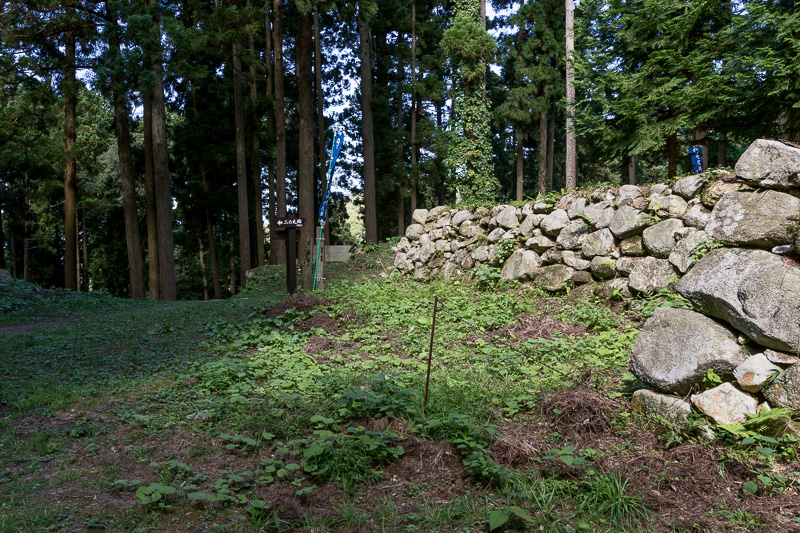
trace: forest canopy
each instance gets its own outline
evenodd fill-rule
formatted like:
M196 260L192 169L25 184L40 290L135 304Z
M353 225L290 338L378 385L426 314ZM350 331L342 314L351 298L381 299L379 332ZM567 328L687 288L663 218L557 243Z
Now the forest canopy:
M704 166L728 166L755 137L800 140L800 11L793 0L611 0L497 2L487 5L484 0L248 1L93 0L0 2L0 267L37 284L152 299L221 298L245 287L250 268L285 262L285 246L271 221L291 213L313 221L327 185L328 148L335 132L347 136L335 180L325 235L327 244L374 243L403 233L414 209L446 204L519 201L574 186L656 182L692 172L687 147L703 146ZM311 283L315 229L312 221L299 232L304 285ZM363 221L363 236L351 228L353 206Z

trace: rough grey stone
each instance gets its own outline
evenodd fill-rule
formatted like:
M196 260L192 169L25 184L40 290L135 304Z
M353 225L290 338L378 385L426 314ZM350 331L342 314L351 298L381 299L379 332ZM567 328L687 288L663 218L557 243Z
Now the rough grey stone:
M545 214L549 212L549 209L547 204L543 201L538 201L533 205L533 210L534 214Z
M416 209L412 214L412 223L415 224L423 225L427 222L428 214L428 209Z
M687 200L693 198L706 183L705 179L695 175L689 175L675 182L672 188L674 192Z
M451 217L447 214L445 214L435 221L435 227L438 228L443 228L450 225L451 223Z
M420 236L424 234L425 230L423 226L419 224L411 224L406 230L406 236L409 240L414 241L419 240Z
M650 255L660 258L667 258L677 243L677 233L684 228L683 222L675 218L669 218L645 229L642 236L645 249Z
M737 337L732 331L704 315L686 309L663 307L657 308L644 325L632 349L630 356L630 366L633 373L643 382L662 391L686 394L694 384L701 382L710 369L724 379L733 379L733 370L747 358L747 352L737 343Z
M618 207L632 207L640 210L645 208L647 201L638 186L632 185L624 185L617 190L616 197L616 203Z
M484 245L476 248L471 254L471 258L475 261L484 263L488 261L491 257L490 250L489 246Z
M784 190L794 187L800 187L800 149L790 146L778 141L759 139L751 144L736 163L735 170L737 175L745 182L767 188Z
M785 193L769 190L762 192L730 192L725 194L715 206L711 214L711 218L704 230L715 238L734 244L769 248L779 245L792 243L800 220L800 199Z
M657 393L653 391L644 389L640 389L635 391L631 399L631 407L632 411L640 412L646 415L660 417L674 423L681 423L687 420L691 410L691 405L681 398Z
M800 363L796 363L785 370L776 377L768 386L763 389L764 396L770 401L772 405L778 407L791 408L796 410L800 409Z
M766 356L769 361L775 364L790 365L797 363L800 359L795 355L793 355L768 349L764 351L764 355Z
M459 234L468 239L472 238L478 235L485 235L486 231L478 225L473 225L467 222L463 222L461 226Z
M591 262L587 260L579 258L573 251L562 251L562 262L568 266L571 267L577 271L582 271L590 269Z
M657 195L665 195L670 194L664 191L669 190L669 186L663 183L659 183L653 185L649 187L648 192L650 196Z
M759 353L748 358L734 370L734 375L741 389L748 392L759 392L773 375L780 372L781 368L771 363L764 353Z
M507 231L501 227L497 227L489 233L488 238L489 243L495 243L501 240Z
M739 191L742 187L741 183L730 182L722 180L718 180L711 183L703 189L700 197L702 205L710 209L714 207L715 205L726 193Z
M719 386L692 397L692 404L719 424L744 423L747 419L747 414L756 414L758 402L755 398L737 389L730 383L724 383Z
M608 299L615 295L618 295L624 297L631 297L632 295L629 288L629 280L622 278L617 278L605 281L596 288L595 295L605 299Z
M525 246L540 254L545 252L549 249L554 247L556 243L551 239L544 235L536 235L525 241Z
M4 269L0 269L0 281L4 280L8 280L12 279L12 276L10 272Z
M630 273L638 260L637 258L627 257L622 257L616 260L616 265L617 271L622 275L627 277Z
M615 240L613 235L608 228L604 228L587 235L582 244L582 251L585 256L590 257L601 255L610 255L615 247Z
M562 264L554 264L539 268L536 273L534 279L536 284L543 289L554 292L564 290L569 284L575 272L572 268Z
M709 222L711 214L707 209L700 204L695 204L687 211L683 218L683 221L686 226L694 227L700 229L704 229Z
M400 252L395 255L394 266L397 270L404 271L408 265L407 256L405 253Z
M514 252L505 262L501 270L501 279L513 280L525 279L535 272L541 264L541 259L536 253L530 250L521 249Z
M534 214L534 204L532 203L527 203L522 207L521 211L521 215L525 217Z
M580 215L587 219L595 229L600 229L607 228L615 212L612 201L603 201L598 203L588 205L581 210Z
M451 245L450 241L443 239L442 239L438 241L437 240L435 246L437 251L446 252L451 252Z
M613 278L616 274L616 264L615 260L609 257L595 256L592 260L590 265L591 271L597 278L604 279Z
M435 244L431 241L427 241L419 247L419 260L423 263L428 263L436 248Z
M544 216L536 214L533 214L526 216L519 228L519 233L523 235L531 234L534 230L538 228Z
M592 282L593 278L590 272L586 271L577 271L573 273L573 278L572 280L575 285L584 285Z
M722 248L713 250L703 257L676 285L675 290L695 304L704 313L724 320L759 344L776 350L797 353L800 331L800 268L766 251L750 249Z
M567 250L573 250L579 248L590 231L590 229L587 223L581 219L573 220L563 228L559 234L556 241L561 248Z
M651 292L668 287L675 273L674 269L668 260L651 257L644 257L635 264L629 275L630 285L631 289L636 292Z
M545 251L541 256L544 265L548 265L561 262L562 255L562 251L554 247Z
M641 235L636 235L625 239L620 242L620 250L623 255L628 256L639 257L644 255L644 248Z
M397 245L398 250L401 252L407 252L410 248L411 244L409 240L405 237L401 238Z
M414 281L423 281L427 279L427 275L428 271L426 267L421 263L415 263L414 270Z
M444 206L437 206L430 210L426 219L426 222L433 222L439 219L441 215L447 211L447 208Z
M517 228L520 224L516 212L516 208L509 206L499 212L496 216L496 221L499 226L507 230Z
M664 196L657 194L653 194L650 198L648 209L653 212L658 216L664 218L682 218L688 210L688 204L683 198L677 195L672 195Z
M456 212L451 219L451 224L455 226L460 226L464 222L472 219L472 215L469 210L464 209Z
M619 239L624 239L633 235L642 233L645 228L649 227L652 223L652 218L640 210L626 205L619 208L615 213L609 224L610 231Z
M710 241L710 237L706 232L693 228L689 228L689 230L677 243L669 255L669 261L681 274L685 274L689 269L695 263L699 248L706 242Z
M579 198L572 202L572 203L567 210L568 215L570 219L574 219L579 216L582 212L590 203L586 198Z
M558 209L543 218L540 224L541 231L549 236L557 236L561 231L570 221L566 211Z

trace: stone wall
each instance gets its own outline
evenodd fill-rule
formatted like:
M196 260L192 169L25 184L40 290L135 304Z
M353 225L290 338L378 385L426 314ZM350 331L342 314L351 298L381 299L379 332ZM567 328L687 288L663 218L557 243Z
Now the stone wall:
M633 403L637 408L671 413L675 418L685 418L690 406L683 399L658 393L686 395L699 390L698 385L710 369L727 381L719 387L690 397L692 405L721 422L742 421L767 401L773 406L800 408L800 267L797 262L800 238L800 149L777 141L758 140L739 158L734 174L712 170L707 177L688 176L670 185L634 186L570 193L551 206L541 201L518 207L502 205L493 208L416 210L404 237L395 248L394 269L417 280L460 277L469 280L482 265L497 267L503 279L529 281L549 291L571 290L573 296L622 294L629 295L671 288L692 302L697 310L661 308L645 323L631 355L631 371L656 391L637 391Z

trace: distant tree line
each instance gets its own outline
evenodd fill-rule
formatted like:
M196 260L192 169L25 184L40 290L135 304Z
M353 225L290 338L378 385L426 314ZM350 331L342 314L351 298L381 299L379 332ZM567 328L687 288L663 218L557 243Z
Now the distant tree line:
M326 187L327 150L334 132L347 134L337 189L326 234L327 243L353 240L345 220L350 192L360 200L367 244L402 233L414 209L455 202L482 203L516 200L587 183L615 185L669 178L690 171L687 146L703 145L705 165L729 165L756 136L800 140L800 44L800 12L794 1L612 0L497 2L490 17L484 0L265 1L29 0L0 3L0 266L19 278L78 290L101 289L140 299L221 298L246 286L249 268L285 262L285 244L271 223L266 236L263 221L295 213L309 221L299 234L304 286L311 285L316 212Z

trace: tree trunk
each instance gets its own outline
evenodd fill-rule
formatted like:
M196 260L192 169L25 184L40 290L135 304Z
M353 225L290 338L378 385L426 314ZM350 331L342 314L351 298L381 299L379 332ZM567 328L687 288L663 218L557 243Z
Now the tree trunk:
M265 250L263 204L262 171L259 134L260 126L260 120L258 109L258 101L256 75L256 64L250 64L250 93L253 110L252 162L254 187L254 194L253 205L255 221L255 236L256 248L255 252L256 266L265 266ZM250 44L251 52L255 53L252 34L250 35Z
M153 72L152 133L155 192L157 215L160 295L163 300L173 301L177 300L172 217L172 199L170 183L163 80L164 76L162 60L160 41L151 52L151 67ZM153 27L160 38L161 34L159 21L154 20ZM150 5L154 4L154 0L150 0Z
M276 217L286 217L286 145L285 122L284 77L282 30L282 0L274 0L273 38L275 99L275 127L276 161L275 189L276 199ZM275 250L275 264L286 264L286 247L284 239L276 239L271 244L271 250ZM274 221L271 221L271 228L275 227Z
M11 271L13 279L18 279L18 259L16 249L15 240L15 236L12 229L10 233L10 245L11 267ZM11 221L9 218L9 226L11 226Z
M361 103L362 118L364 199L365 213L365 243L374 243L378 242L376 207L376 187L373 120L371 103L372 99L372 57L370 32L368 15L364 13L363 7L359 5L358 21L359 31L359 43Z
M667 178L669 179L674 178L677 174L677 159L678 145L677 134L673 134L668 137L667 144L668 168L668 173Z
M222 298L215 238L214 229L212 223L209 206L209 186L206 172L203 168L201 171L201 181L204 193L205 209L204 208L206 230L209 247L209 258L211 265L212 282L214 293L214 299L220 299Z
M82 273L83 279L82 286L84 293L89 291L88 257L88 237L86 231L86 215L85 208L82 208L81 213L82 214L81 221L81 234L83 257L83 268Z
M574 0L566 0L566 53L567 57L566 66L566 157L565 188L572 189L577 188L577 160L574 115L575 117L574 56Z
M315 64L314 68L316 97L317 117L318 149L318 166L321 178L320 181L320 192L321 190L320 203L324 198L325 193L328 186L327 179L326 150L325 122L324 111L324 95L322 83L322 63L321 40L321 32L318 9L316 3L313 8L314 24L314 60ZM328 244L330 237L330 225L326 224L323 231L324 242Z
M230 235L230 262L229 266L230 270L229 277L229 288L231 295L236 294L236 283L235 254L235 240L233 232L231 230Z
M76 140L76 118L77 94L75 57L76 51L76 39L73 31L69 29L66 33L65 40L65 57L63 91L65 115L65 127L64 134L66 157L64 180L65 214L65 255L64 259L65 271L65 288L72 290L78 290L78 274L77 270L78 256L76 219L77 187L77 172L74 148ZM27 264L28 259L26 234L24 260ZM68 8L68 15L74 14L74 8ZM24 271L27 282L27 265Z
M539 144L538 148L539 156L538 181L538 195L544 195L548 189L548 154L548 115L546 110L539 113Z
M552 191L554 187L553 181L554 169L554 156L555 134L555 116L554 114L548 118L547 150L547 191Z
M397 158L401 174L404 170L404 153L403 130L403 92L402 88L404 77L404 69L401 52L398 50L398 62L397 69L398 73L397 92L397 139L396 143L397 149ZM403 236L405 232L405 223L404 216L405 206L403 184L401 175L398 175L396 180L397 192L397 219L398 223L397 236ZM398 49L403 41L403 34L400 32L397 39Z
M266 114L267 128L270 142L275 142L275 106L273 40L273 35L271 17L272 4L270 0L265 0L265 52L267 109ZM275 160L269 149L266 160L268 183L268 213L270 244L270 253L269 260L270 264L277 264L276 249L278 242L275 223L275 219L277 215L276 200L276 179L274 166Z
M250 256L250 240L248 214L248 202L246 168L246 154L243 109L243 100L241 78L241 65L239 45L235 42L232 47L233 67L233 89L235 128L236 161L237 177L239 243L240 255L240 285L242 289L246 288L246 273L251 269Z
M202 282L203 286L203 298L206 302L209 299L207 278L205 268L204 254L204 250L202 240L198 235L199 257L199 261L201 269Z
M516 131L516 200L521 201L523 200L524 154L523 139L524 135L518 128Z
M153 106L152 91L143 89L142 93L143 105L143 125L145 172L146 213L148 237L148 249L149 271L148 275L149 285L149 295L151 300L160 300L160 275L157 214L153 154L152 125L152 110Z
M417 109L416 86L417 73L416 70L416 1L412 0L412 16L411 67L411 115L410 119L411 155L411 194L410 205L412 216L417 207L417 184L418 172L417 168L418 158L418 147L416 137Z
M628 185L637 185L636 164L636 159L635 155L631 155L629 160L628 169Z
M312 54L313 47L312 28L312 15L309 13L300 15L296 48L296 72L298 87L297 111L298 115L298 149L299 153L298 170L298 208L300 217L307 219L300 231L300 243L298 251L302 266L302 286L307 292L312 290L314 278L314 219L314 116Z
M718 151L718 165L720 168L728 165L727 158L728 138L726 132L719 132Z
M7 266L5 256L5 238L3 222L3 211L0 207L0 269L6 269Z

